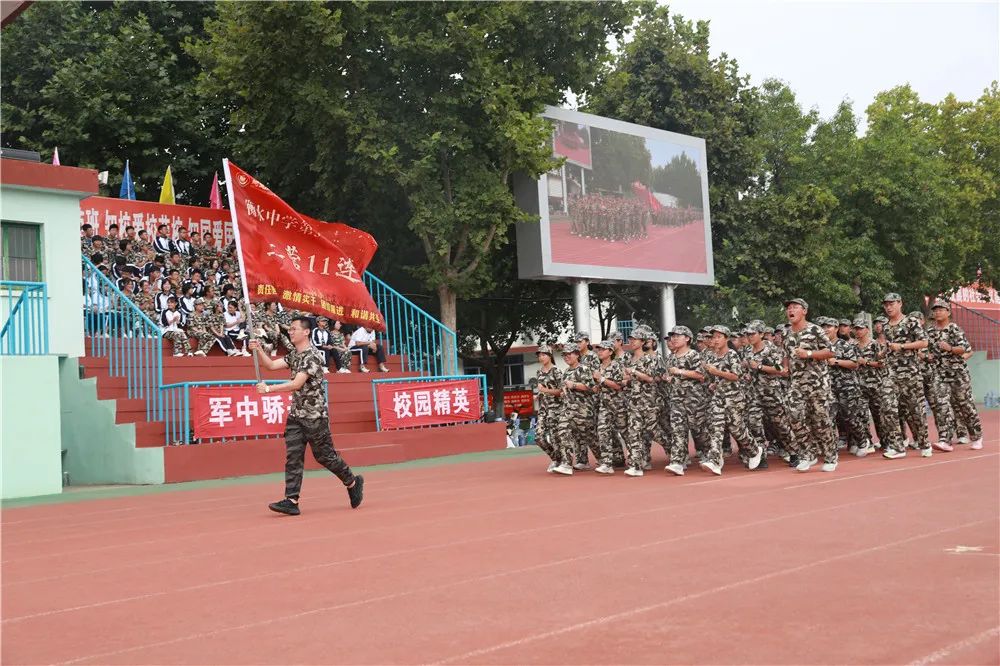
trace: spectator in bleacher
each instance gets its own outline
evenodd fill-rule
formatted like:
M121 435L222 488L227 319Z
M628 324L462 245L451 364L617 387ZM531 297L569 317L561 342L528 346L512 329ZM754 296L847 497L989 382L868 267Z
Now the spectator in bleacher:
M328 327L328 319L320 316L317 320L317 327L312 330L311 335L312 345L323 353L324 361L324 374L329 373L329 367L333 353L333 348L330 342L330 331Z
M205 309L206 304L203 298L197 298L194 304L194 310L188 318L187 328L187 332L190 337L194 338L197 343L197 349L194 353L195 356L205 356L216 341L216 336L214 336L210 330L212 324L211 315Z
M182 287L182 291L179 300L179 308L183 315L183 323L186 324L189 317L194 312L195 304L197 297L194 293L194 288L192 284L188 283Z
M200 297L204 295L205 285L202 279L202 272L197 269L192 271L189 281L185 283L185 286L191 286L194 290L193 295L196 297Z
M140 247L145 250L154 250L153 245L150 241L148 232L144 229L138 230L138 240L137 242Z
M178 270L181 275L185 277L187 276L187 264L185 258L177 251L175 250L170 253L169 268L171 270Z
M160 292L155 295L154 300L157 316L168 308L169 301L170 297L176 299L171 283L167 280L161 280Z
M181 227L178 232L178 237L174 244L175 249L184 257L187 258L192 256L192 247L188 230L187 228Z
M196 270L204 276L205 271L202 257L195 255L188 260L188 264L186 276L186 279L190 280L192 275Z
M113 223L107 227L106 239L108 243L117 244L121 240L119 237L119 226L115 223Z
M225 333L234 344L241 341L242 349L240 355L249 356L246 346L245 317L243 313L239 311L235 300L227 301L226 310L223 315L224 319L224 329Z
M81 246L85 254L88 249L89 251L95 232L92 225L88 224L83 224L81 227Z
M151 293L154 297L159 292L164 281L160 269L154 267L145 278L149 284Z
M170 340L173 346L175 357L184 356L191 356L192 354L187 335L180 327L181 325L182 315L178 310L178 299L174 296L169 296L168 301L167 308L161 312L159 320L164 339Z
M376 337L374 331L370 331L363 326L359 326L351 335L350 344L351 350L356 349L360 350L360 371L365 373L369 372L367 365L367 359L370 354L374 354L377 361L379 371L388 373L389 369L386 365L386 357L383 345Z
M125 227L124 240L128 240L134 244L138 241L136 230L134 226L129 225Z
M91 237L89 246L85 249L84 254L86 254L93 264L94 261L94 255L99 254L107 258L112 258L105 247L103 237L94 235L96 236Z
M134 295L133 300L139 309L153 322L157 322L157 313L154 301L154 294L151 289L149 280L142 280L139 287Z
M341 321L334 321L333 328L330 333L331 345L334 351L333 358L338 373L345 374L350 373L351 357L351 352L344 334L341 329Z
M222 288L222 294L221 301L224 308L228 308L230 304L234 304L238 310L239 300L237 296L236 288L230 284L225 284Z
M169 228L167 224L162 224L157 227L157 235L153 242L153 246L157 253L168 256L175 250L173 242L169 236Z
M165 269L165 261L163 256L161 255L154 254L152 258L146 262L142 268L144 275L149 276L153 269L158 269L160 273L160 277L162 277Z

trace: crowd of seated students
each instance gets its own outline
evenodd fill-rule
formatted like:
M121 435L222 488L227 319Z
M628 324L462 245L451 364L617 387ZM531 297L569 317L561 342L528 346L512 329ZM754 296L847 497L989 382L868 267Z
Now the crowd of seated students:
M110 224L105 237L97 235L91 224L81 226L81 253L153 322L172 345L174 356L205 356L216 343L228 356L249 356L246 305L233 242L223 247L210 232L201 233L181 227L173 238L168 225L161 225L152 241L146 232L129 226L120 234L118 225ZM328 368L332 364L338 373L350 373L352 351L360 354L360 372L369 372L368 360L373 357L380 372L388 372L384 347L373 331L358 326L348 335L339 322L319 317L312 334L314 345L325 353ZM102 288L97 276L91 276L83 284L89 334L106 336L112 333L129 336L149 334L135 318L124 319L118 294ZM273 357L281 348L292 349L286 330L294 317L308 314L285 308L277 303L261 303L254 307L252 318L254 336L260 339ZM196 341L197 349L192 349L191 340Z

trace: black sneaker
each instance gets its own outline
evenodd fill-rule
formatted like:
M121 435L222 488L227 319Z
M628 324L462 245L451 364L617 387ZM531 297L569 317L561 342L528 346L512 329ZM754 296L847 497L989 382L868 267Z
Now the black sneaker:
M795 466L796 468L799 463L799 457L795 454L791 455L788 462L788 466L794 468Z
M768 462L766 456L762 456L762 458L758 466L754 471L767 469L768 467Z
M269 509L275 512L282 513L288 515L299 515L300 511L298 504L287 498L277 502L269 504Z
M349 495L351 508L357 508L362 503L363 497L363 487L364 481L363 476L359 475L355 477L355 484L347 489L348 495Z

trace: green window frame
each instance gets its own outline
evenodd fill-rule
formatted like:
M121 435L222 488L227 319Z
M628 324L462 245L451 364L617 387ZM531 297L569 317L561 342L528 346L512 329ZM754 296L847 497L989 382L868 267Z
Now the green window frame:
M16 222L1 221L0 226L0 279L13 281L36 282L43 281L41 225Z

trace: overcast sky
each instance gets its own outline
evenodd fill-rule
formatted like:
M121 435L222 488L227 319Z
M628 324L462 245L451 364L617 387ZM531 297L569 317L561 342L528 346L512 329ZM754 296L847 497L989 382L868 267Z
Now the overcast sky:
M727 52L756 85L767 78L780 78L790 85L804 109L817 107L822 117L829 117L845 97L853 101L855 113L861 118L877 92L908 82L925 102L938 102L951 91L961 100L975 100L992 81L1000 78L1000 0L966 1L912 1L710 0L666 0L673 12L692 20L709 20L711 55Z

